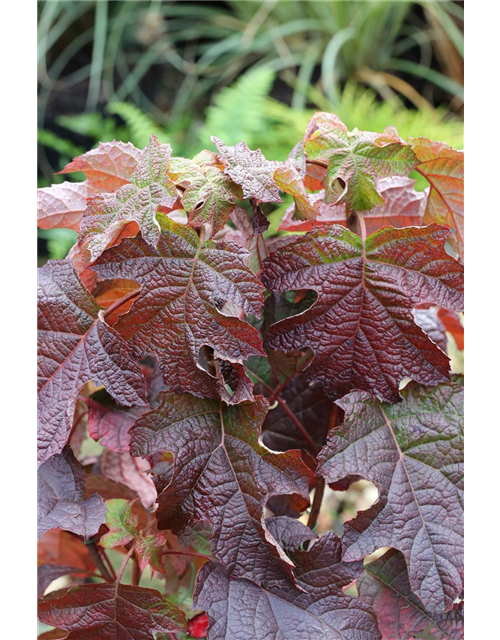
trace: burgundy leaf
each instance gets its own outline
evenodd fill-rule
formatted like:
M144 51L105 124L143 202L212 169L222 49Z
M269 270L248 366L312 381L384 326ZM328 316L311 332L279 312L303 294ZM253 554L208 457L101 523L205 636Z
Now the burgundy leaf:
M51 594L39 604L39 617L42 622L69 631L68 640L151 640L153 632L173 633L183 631L186 627L184 614L176 607L165 600L157 590L115 583L107 584L92 584L75 587L66 591L59 591Z
M154 248L160 237L160 227L156 218L158 207L172 208L177 198L177 192L174 184L167 175L167 168L171 154L170 144L160 144L156 137L152 136L148 145L142 152L129 184L125 184L112 194L103 194L90 198L87 210L81 223L79 243L82 247L90 252L91 260L97 259L106 248L118 244L122 238L134 237L140 229L143 239Z
M343 541L345 560L358 560L385 545L402 551L408 565L411 588L429 610L439 612L449 610L463 587L463 389L455 383L443 384L428 390L411 382L402 392L403 401L394 405L380 403L365 392L353 392L337 403L345 410L345 421L341 427L330 432L327 444L320 454L318 472L329 482L336 482L352 475L358 475L376 484L380 498L369 510L359 513L355 519L346 523Z
M288 383L280 394L280 403L273 409L269 411L263 426L263 434L262 441L270 449L276 451L286 451L290 449L306 449L314 456L323 445L330 425L330 416L334 406L333 402L326 397L320 385L306 382L302 378L296 377ZM313 442L306 438L297 426L295 419L301 424L309 435Z
M434 614L426 610L411 590L405 561L402 554L394 550L390 550L374 562L367 564L357 583L360 598L374 609L383 640L408 640L408 638L427 638L431 640L464 640L463 602L453 605L451 610L443 614Z
M365 389L386 400L397 401L400 381L405 375L428 386L449 380L449 359L421 330L414 322L412 308L422 303L433 303L458 312L463 308L463 267L444 251L447 229L434 225L424 228L384 229L372 235L365 241L350 231L339 226L319 229L299 238L291 237L286 245L276 250L265 263L262 279L266 287L274 291L312 289L318 293L318 300L306 311L272 325L268 331L266 341L267 347L287 352L311 346L315 357L302 374L307 380L320 382L328 395L339 397L353 389Z
M94 440L99 441L105 447L117 453L123 453L129 450L130 438L129 432L136 420L144 414L147 408L138 406L129 408L121 407L117 405L103 405L90 398L89 403L88 428L89 434Z
M213 136L210 138L217 148L221 159L225 165L224 171L234 182L243 187L243 198L252 198L261 202L281 202L278 187L274 179L274 171L283 165L275 161L268 161L259 149L254 151L249 149L245 142L241 142L232 147L225 145L223 141Z
M55 454L43 463L38 469L38 539L47 531L54 528L60 528L89 538L99 530L100 525L104 523L106 514L106 506L100 496L94 495L85 501L85 474L84 470L75 458L70 448L65 446L61 454Z
M222 566L209 563L200 570L195 595L195 605L206 610L209 618L209 640L247 640L251 638L282 638L288 640L301 640L305 638L331 640L380 640L375 617L368 606L356 599L345 596L342 589L354 580L362 570L362 562L345 563L341 561L341 543L334 533L330 531L307 552L296 551L292 556L296 569L297 587L286 578L272 585L260 584L244 579L231 579Z
M146 459L138 457L133 457L127 452L120 454L110 450L105 450L102 455L99 462L100 472L108 479L126 486L134 491L140 499L145 508L150 508L155 504L157 493L153 483L148 474L150 468L150 464Z
M63 174L77 172L84 172L92 189L107 192L113 192L123 185L128 184L136 168L142 152L130 143L114 142L100 143L98 148L77 157L59 173Z
M41 564L37 570L37 592L38 598L42 598L46 590L51 583L59 578L69 574L87 575L89 572L77 567L65 566L46 564Z
M438 307L431 307L429 308L422 308L414 309L413 312L416 324L422 328L423 330L436 345L446 354L447 348L447 341L446 330L438 315Z
M157 249L153 249L140 239L126 240L119 246L107 251L92 267L102 279L132 278L141 285L141 294L128 314L121 316L115 328L128 342L135 357L154 356L162 369L165 382L174 391L189 391L201 396L216 397L220 392L220 383L215 372L211 374L200 364L200 352L204 346L211 348L218 359L238 363L249 356L262 353L258 332L237 315L234 306L246 313L259 314L262 303L262 286L244 262L248 252L232 244L210 241L202 244L195 231L161 216L162 235ZM204 366L210 370L211 363L207 361Z
M81 218L82 218L87 205L87 198L89 194L89 186L87 181L83 182L75 183L66 182L62 184L57 184L50 187L38 189L37 194L37 223L38 227L43 229L62 228L67 228L79 231Z
M171 529L175 534L199 521L205 521L213 527L212 552L227 568L230 575L262 576L291 569L291 564L265 526L263 510L268 499L273 495L296 494L307 500L310 473L302 462L297 451L281 454L272 453L259 443L260 429L269 405L264 398L258 396L254 403L244 403L230 407L217 400L203 400L187 394L178 395L166 392L159 407L139 420L132 431L131 452L145 456L164 449L173 453L175 464L170 476L163 480L157 477L156 484L159 491L157 516L160 529Z
M43 462L53 454L60 452L66 443L72 426L76 400L81 388L89 381L104 385L109 393L124 406L146 405L144 382L139 367L131 360L125 343L118 333L106 323L100 307L82 284L70 263L66 261L49 261L39 272L38 334L39 358L38 398L39 402L38 453L39 464Z

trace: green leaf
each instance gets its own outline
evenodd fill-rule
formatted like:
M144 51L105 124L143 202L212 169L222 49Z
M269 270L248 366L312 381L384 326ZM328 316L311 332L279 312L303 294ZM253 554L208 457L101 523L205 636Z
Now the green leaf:
M122 499L113 499L105 501L108 509L105 522L110 531L101 538L100 543L104 548L109 549L119 546L123 546L135 538L138 534L138 517L131 512L132 502Z

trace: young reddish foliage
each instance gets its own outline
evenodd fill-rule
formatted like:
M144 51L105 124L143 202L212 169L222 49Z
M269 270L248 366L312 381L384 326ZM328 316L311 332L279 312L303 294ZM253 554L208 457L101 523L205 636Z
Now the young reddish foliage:
M57 628L44 636L58 638L255 640L321 638L325 640L398 640L428 637L457 640L463 638L463 379L452 375L446 351L450 334L456 348L463 349L463 196L463 153L421 137L405 142L389 127L383 134L349 131L334 114L318 113L285 162L271 161L242 142L232 147L213 137L216 151L203 151L192 160L176 157L153 136L144 151L120 142L107 143L75 159L62 172L83 171L88 180L40 189L38 219L40 228L67 227L80 233L67 259L47 263L39 274L39 596L44 596L52 581L64 575L70 586L40 599L40 620ZM326 486L342 491L360 477L375 483L379 500L345 524L342 537L314 532ZM269 236L266 213L283 201L282 238ZM82 432L100 444L98 455L82 455ZM414 191L413 169L429 180L426 192ZM151 575L164 583L163 593L147 588ZM362 567L369 553L388 547L384 554Z

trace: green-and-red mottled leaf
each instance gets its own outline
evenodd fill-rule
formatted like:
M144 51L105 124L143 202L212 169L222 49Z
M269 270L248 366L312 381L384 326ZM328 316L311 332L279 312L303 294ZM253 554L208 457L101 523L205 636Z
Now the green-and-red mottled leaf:
M407 640L411 638L427 638L431 640L464 640L464 602L454 604L450 611L440 614L428 612L411 590L405 561L402 553L390 549L380 558L366 565L363 574L358 578L357 585L360 598L374 609L383 640Z
M240 311L258 315L263 301L261 284L245 264L246 251L229 243L208 241L203 243L194 231L163 216L159 216L162 232L157 249L152 248L142 239L127 240L106 252L92 267L101 279L132 278L141 285L141 293L129 312L121 317L114 327L127 341L135 358L151 355L157 359L169 388L180 392L187 391L205 397L219 396L221 384L214 369L211 373L209 362L202 366L200 356L202 346L213 349L213 357L237 365L249 356L262 353L258 332L240 317Z
M152 136L148 145L142 152L129 184L125 184L114 193L98 195L89 199L88 206L80 226L79 243L83 249L88 250L92 260L97 259L106 248L119 243L121 239L135 236L140 229L143 240L155 248L160 237L160 227L156 217L159 206L171 209L177 198L177 188L166 173L171 154L170 144L160 144L156 137Z
M407 176L418 163L412 149L393 133L380 134L355 130L351 133L335 115L326 113L317 113L309 125L305 143L305 153L309 161L328 163L328 178L325 201L334 203L342 197L352 211L369 210L385 201L377 189L376 179L393 175Z
M311 381L320 381L328 395L339 397L354 389L368 390L384 400L397 401L400 380L407 376L428 386L449 380L449 360L413 321L412 309L420 303L432 303L459 312L463 307L463 267L446 253L444 245L448 232L446 228L433 225L424 228L384 229L368 237L365 242L357 235L340 226L318 229L299 238L291 238L265 261L262 279L267 288L276 291L311 289L318 293L318 300L304 312L276 323L269 328L266 341L268 347L285 352L310 347L314 350L314 358L302 375Z
M235 199L241 200L243 196L241 187L233 182L231 178L224 174L220 165L216 166L215 156L203 151L191 161L173 158L169 166L168 173L175 183L185 188L181 201L188 216L188 221L191 226L198 228L205 224L210 226L212 236L219 232L225 225L230 215L236 206Z
M124 406L147 404L143 377L140 369L131 359L124 341L118 333L105 322L101 308L84 287L70 263L66 261L51 261L39 270L38 335L39 353L38 398L39 402L38 457L40 463L64 448L73 424L73 417L78 393L89 380L104 385L109 393Z
M168 633L182 632L186 627L185 616L178 608L166 601L158 591L141 587L114 583L107 584L90 584L52 593L38 604L39 617L42 622L68 631L67 640L151 640L153 632Z
M132 512L132 505L130 501L123 499L112 499L106 501L107 512L105 522L109 531L101 537L99 542L104 548L109 549L119 546L123 546L132 541L138 534L138 528L139 520L137 515Z
M411 382L402 392L403 401L395 404L380 403L365 392L353 392L337 403L345 410L345 419L340 428L331 431L327 443L320 454L318 472L329 482L337 482L352 476L360 476L373 482L379 490L379 499L369 510L359 513L355 519L346 523L343 541L344 560L358 560L386 545L402 552L408 565L411 588L429 610L441 613L451 608L463 589L463 388L456 383L444 384L428 389Z
M430 191L423 220L424 224L437 223L446 225L453 230L452 240L459 257L463 262L464 252L464 153L453 149L446 144L432 141L426 138L415 138L410 140L411 147L420 162L415 169L426 178L430 185Z
M142 456L166 449L174 455L174 468L169 470L168 478L157 475L156 482L159 493L157 516L160 528L178 533L200 521L209 523L214 532L211 542L213 553L224 565L231 575L252 577L256 578L291 569L290 563L265 526L263 510L268 499L273 495L296 494L307 500L311 473L302 462L298 450L276 455L259 444L260 429L268 409L268 402L260 396L254 402L228 407L218 400L203 400L187 394L178 395L166 392L159 407L139 420L132 431L131 451Z

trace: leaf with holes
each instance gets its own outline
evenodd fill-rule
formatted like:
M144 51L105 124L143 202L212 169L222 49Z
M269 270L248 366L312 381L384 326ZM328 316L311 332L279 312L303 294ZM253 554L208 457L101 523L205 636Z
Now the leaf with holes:
M45 623L68 631L68 640L89 640L93 638L101 640L151 640L153 632L171 633L182 632L186 627L184 614L176 607L165 600L158 591L136 586L111 583L107 584L90 584L52 593L39 603L38 611L40 620Z
M138 358L147 355L156 357L163 372L165 383L173 390L190 392L201 396L216 397L221 391L214 364L209 361L202 366L200 355L203 347L210 347L214 352L209 357L236 364L250 356L262 353L259 335L256 330L240 318L240 311L258 315L263 301L261 284L245 264L246 250L224 242L202 242L194 231L161 216L162 234L156 250L140 239L128 240L108 251L92 267L101 279L132 278L142 286L140 295L128 313L120 318L114 327L127 341L134 356Z
M38 490L38 538L51 529L60 528L84 536L87 540L98 531L106 516L106 507L101 497L94 494L85 501L85 472L74 456L70 448L65 446L61 454L54 454L39 467L37 480Z
M97 259L106 248L119 243L123 238L134 237L140 229L143 239L154 248L160 238L160 227L156 217L159 207L172 208L177 198L176 187L166 173L171 154L171 147L167 144L160 144L156 137L152 136L148 145L143 151L129 183L121 187L114 193L97 195L89 199L88 206L80 226L79 244L90 252L91 260Z
M443 249L448 231L443 227L432 225L424 228L384 229L368 237L365 242L351 231L339 226L316 230L300 238L290 238L288 244L276 250L265 262L262 280L266 287L274 291L312 289L318 293L318 300L304 312L276 323L269 328L265 344L272 349L290 351L311 346L315 357L302 374L307 380L320 382L328 395L339 397L354 389L364 389L385 400L398 401L400 380L406 376L429 386L449 379L449 359L414 322L412 308L424 302L433 303L458 312L463 308L463 268Z
M157 475L156 482L159 493L157 516L160 529L171 529L175 534L199 521L205 521L213 527L212 550L232 575L262 576L282 571L281 566L291 572L291 564L265 526L263 510L270 496L297 494L307 500L310 473L302 462L298 451L281 454L273 453L259 444L260 429L269 405L264 398L258 397L255 402L228 407L218 400L203 400L187 394L178 395L166 392L159 407L139 420L132 431L131 451L135 454L150 455L157 451L167 450L173 454L175 464L166 481Z
M424 215L423 222L427 224L435 222L446 225L453 230L453 243L462 262L464 255L464 153L453 149L444 143L434 142L426 138L415 138L409 140L414 152L420 162L415 169L426 178L430 185L430 190Z
M63 228L71 229L75 231L79 231L81 221L87 205L87 198L89 194L89 186L87 181L77 183L66 182L62 184L53 185L49 187L38 189L37 194L37 226L42 229Z
M379 640L380 636L375 618L369 606L356 599L345 596L342 589L354 580L362 570L362 562L345 563L341 559L341 542L332 532L328 532L308 552L296 551L290 554L296 566L297 587L285 578L272 584L256 583L246 579L231 579L222 566L210 563L201 569L195 594L195 605L205 609L209 618L208 637L212 640L247 640L251 638L285 638L289 640L302 640L306 638L319 638L327 640Z
M252 151L244 141L232 147L225 145L223 141L213 136L210 138L217 148L221 159L225 166L224 171L236 184L242 186L244 198L252 198L261 202L281 202L279 191L274 179L274 171L282 166L282 162L268 161L259 149Z
M412 383L402 391L403 401L394 405L378 402L365 392L353 392L337 403L346 411L343 425L330 433L327 443L320 454L318 472L329 482L336 482L353 475L361 476L377 485L380 497L377 503L346 524L343 542L345 560L357 560L386 545L402 552L408 565L411 588L430 611L441 612L449 610L463 589L463 388L454 383L440 385L429 390Z
M383 640L406 640L410 638L427 638L431 640L463 640L464 636L463 602L454 605L450 611L440 614L428 612L411 590L405 561L402 554L394 550L389 550L379 559L366 565L363 574L358 578L357 585L360 598L374 609Z
M139 368L131 359L125 343L118 333L106 323L101 308L84 287L70 263L65 261L51 261L39 270L38 289L38 346L39 350L38 395L39 408L38 445L38 459L40 464L53 454L60 452L66 443L73 424L73 417L78 394L83 386L90 381L103 385L120 404L127 406L147 404L143 377Z
M77 157L59 173L64 174L78 172L83 172L86 176L91 189L110 193L129 183L141 157L141 151L131 144L117 141L99 143L98 148Z
M309 134L305 143L305 152L309 161L326 163L328 167L328 178L326 194L326 201L334 203L342 198L352 211L369 210L384 203L384 199L377 189L377 179L394 175L406 176L414 169L418 162L410 147L395 135L374 133L355 130L351 133L335 115L317 112L309 126Z

